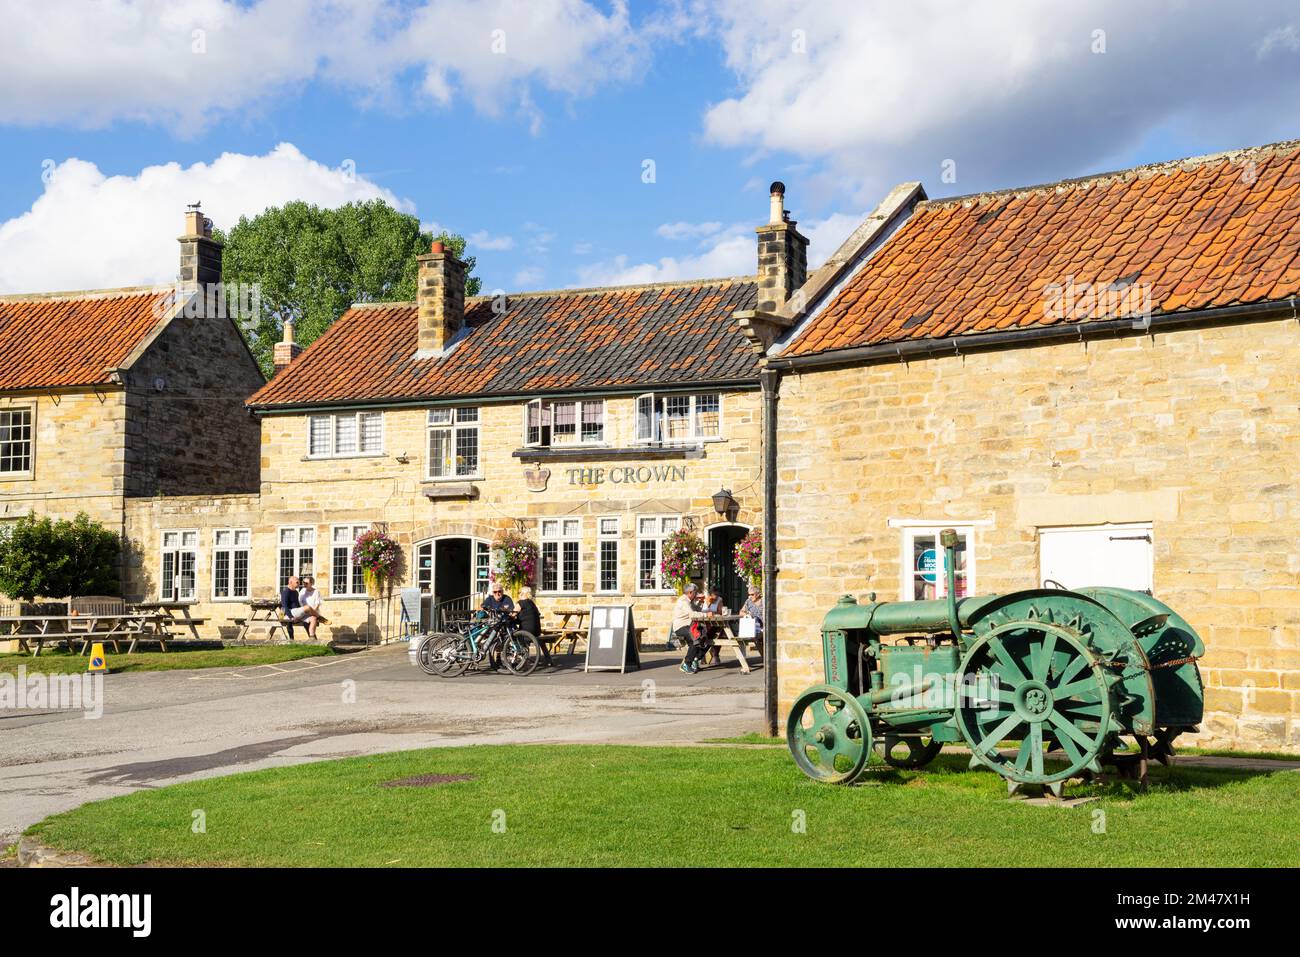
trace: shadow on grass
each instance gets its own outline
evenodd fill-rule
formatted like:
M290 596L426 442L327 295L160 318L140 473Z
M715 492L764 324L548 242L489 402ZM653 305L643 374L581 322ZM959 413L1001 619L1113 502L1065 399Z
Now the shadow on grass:
M1176 761L1171 767L1152 762L1148 770L1148 789L1144 792L1137 789L1134 782L1118 778L1112 770L1100 781L1072 781L1066 784L1066 797L1102 797L1133 801L1161 794L1172 794L1215 789L1240 784L1256 778L1299 773L1289 767L1267 768L1214 767L1179 765ZM877 753L872 755L866 770L853 787L889 785L910 786L931 778L934 782L961 787L979 785L980 780L996 775L990 768L970 768L970 756L964 753L942 754L922 769L904 770L891 767Z

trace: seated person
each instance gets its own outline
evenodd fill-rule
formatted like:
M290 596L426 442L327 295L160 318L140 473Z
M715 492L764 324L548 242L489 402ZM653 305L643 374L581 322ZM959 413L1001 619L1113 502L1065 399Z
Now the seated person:
M519 629L532 635L537 638L541 651L543 666L553 667L554 663L547 646L541 639L542 631L540 611L533 598L533 590L529 587L521 588L518 610L518 625Z
M281 590L280 601L280 617L285 626L288 641L294 641L294 622L300 621L302 615L299 588L300 582L298 576L291 576L287 581L286 586Z
M704 627L694 622L694 616L701 609L697 598L699 589L694 583L688 583L673 607L672 628L673 636L687 646L687 651L680 667L684 673L695 673L699 667L699 660L703 657L706 646Z
M740 613L742 617L754 619L755 638L761 640L763 636L763 609L762 600L759 588L755 585L750 585L748 589L748 597Z
M493 582L489 594L484 600L481 607L484 612L513 616L514 610L514 602L504 591L503 585L499 582Z
M321 611L323 600L321 594L315 587L315 581L313 576L304 576L302 580L303 586L299 596L300 606L298 610L302 612L300 619L307 627L309 639L315 640L318 625L327 621Z

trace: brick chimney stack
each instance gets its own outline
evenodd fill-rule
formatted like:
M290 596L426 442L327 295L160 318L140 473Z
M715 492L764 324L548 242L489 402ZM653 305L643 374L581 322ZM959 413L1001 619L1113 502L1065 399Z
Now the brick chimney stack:
M274 368L273 375L277 375L285 368L303 351L303 347L295 341L295 328L292 320L286 320L283 324L283 340L275 344L273 351L273 362Z
M464 326L466 310L464 306L466 267L442 242L434 241L429 253L416 257L419 267L417 283L418 340L417 359L441 357Z
M785 185L778 181L770 185L770 221L756 230L758 237L758 311L763 312L774 312L784 305L794 292L804 285L807 277L807 247L809 240L799 232L784 207Z
M185 233L177 239L181 245L180 268L181 283L206 285L221 282L223 244L212 239L212 222L204 216L196 204L185 212Z

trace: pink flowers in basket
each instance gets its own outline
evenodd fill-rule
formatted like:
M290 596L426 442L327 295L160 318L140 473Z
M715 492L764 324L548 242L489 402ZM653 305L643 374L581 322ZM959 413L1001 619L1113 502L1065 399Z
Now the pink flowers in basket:
M538 547L535 543L519 532L506 532L493 543L493 575L511 592L516 592L523 586L531 583L534 579L538 563Z
M734 551L734 561L737 572L751 584L761 588L763 576L762 565L763 559L762 536L760 529L753 529L740 541L736 545Z
M706 547L699 537L687 529L681 529L674 532L664 540L660 569L663 579L671 584L678 594L682 593L686 585L705 562L707 555Z

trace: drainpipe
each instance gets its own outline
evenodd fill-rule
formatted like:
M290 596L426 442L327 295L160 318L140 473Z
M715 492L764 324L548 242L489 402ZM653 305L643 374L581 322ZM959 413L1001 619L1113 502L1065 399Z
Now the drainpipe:
M776 511L777 501L777 407L781 373L769 368L759 373L762 388L763 502L763 623L764 705L768 736L776 736L778 732L777 711L777 587L776 535L777 525Z

